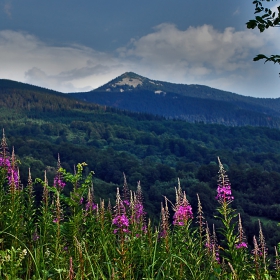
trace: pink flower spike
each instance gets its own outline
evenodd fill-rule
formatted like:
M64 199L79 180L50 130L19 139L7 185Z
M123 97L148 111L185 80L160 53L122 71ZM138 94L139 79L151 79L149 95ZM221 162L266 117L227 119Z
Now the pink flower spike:
M174 220L173 223L175 225L183 226L188 220L193 218L192 208L191 205L180 205L176 211L173 217Z
M231 203L234 199L233 195L232 197L231 186L228 177L220 160L218 156L219 168L219 176L218 181L217 194L216 198L220 204L227 203Z
M235 245L236 249L247 248L248 248L247 244L245 242L241 242L241 243Z

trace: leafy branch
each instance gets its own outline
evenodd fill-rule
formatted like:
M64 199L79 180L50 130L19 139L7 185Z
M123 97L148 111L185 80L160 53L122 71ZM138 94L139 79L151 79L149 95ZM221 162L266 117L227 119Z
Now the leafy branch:
M246 24L248 29L253 29L258 28L260 32L264 32L267 29L271 27L280 27L280 6L277 7L278 12L272 12L271 9L263 7L262 3L264 0L261 1L257 0L252 2L255 6L255 15L256 13L255 19L249 20ZM252 60L254 61L258 61L264 59L265 59L265 63L268 61L273 62L275 65L276 63L280 64L280 55L275 55L267 56L263 54L259 54ZM270 2L270 0L265 1Z

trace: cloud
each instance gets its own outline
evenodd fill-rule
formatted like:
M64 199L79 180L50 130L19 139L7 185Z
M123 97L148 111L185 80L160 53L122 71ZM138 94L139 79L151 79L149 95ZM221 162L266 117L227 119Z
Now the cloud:
M66 81L84 78L89 76L101 74L104 74L110 71L110 67L99 64L96 64L98 65L91 66L87 66L77 69L77 68L62 72L56 76L58 77L62 80L66 80Z
M36 67L34 67L25 72L25 74L26 82L32 84L36 81L36 84L42 86L40 87L50 88L50 84L53 89L55 89L59 91L71 92L76 91L88 91L93 89L93 88L89 86L81 88L74 87L74 86L71 82L70 83L71 79L63 78L64 82L63 83L61 79L59 79L55 76L48 75L43 71Z
M184 83L198 83L212 85L215 87L233 91L241 88L236 86L239 83L245 83L254 77L258 69L259 65L251 61L255 55L264 51L269 52L276 48L280 42L274 30L269 31L265 36L260 36L259 32L250 30L238 31L231 27L226 28L222 31L218 31L210 25L191 27L185 30L179 30L174 24L164 23L155 27L153 32L138 39L132 39L130 43L125 47L118 49L119 54L123 59L140 60L138 67L149 69L151 77L158 78L163 77L169 81L178 82L187 81Z
M168 66L176 64L182 65L187 69L195 69L204 67L217 73L223 71L234 71L248 67L245 58L247 58L251 49L261 48L265 43L260 40L258 36L251 32L241 31L237 32L231 27L227 28L222 32L217 31L211 25L205 25L197 27L190 27L184 31L178 30L174 24L161 24L155 28L154 32L143 37L138 40L132 40L130 44L127 48L119 50L122 57L127 57L132 56L140 58L142 62L153 63L160 63L161 65ZM201 76L209 72L207 71L202 71Z
M12 14L12 6L11 2L6 2L4 5L4 11L7 16L11 18Z
M270 29L263 33L253 30L237 31L233 28L229 27L221 31L215 29L209 25L190 27L185 30L180 30L174 24L164 23L155 27L153 31L137 39L133 39L125 46L112 53L100 52L88 47L80 45L51 45L28 33L22 31L0 30L0 77L33 84L63 92L86 91L100 86L127 71L132 71L152 79L185 84L202 84L246 95L259 96L263 95L261 91L267 92L265 85L269 83L273 91L269 92L270 96L278 94L279 82L277 69L271 69L276 66L251 61L257 53L272 54L277 53L280 42L279 29ZM261 80L265 77L266 83Z
M233 13L234 16L236 16L240 14L240 7L238 7Z
M36 67L34 67L25 72L25 79L27 83L34 83L34 81L41 86L47 88L51 86L57 90L66 92L81 91L88 91L93 89L93 87L89 86L79 88L74 86L72 82L76 80L82 79L110 72L110 68L108 66L104 66L100 64L92 67L84 67L77 69L72 69L68 71L61 72L56 75L48 75L40 69Z
M0 77L29 83L65 92L87 90L100 86L117 75L120 75L124 71L123 66L117 59L108 53L99 52L87 47L79 45L70 45L64 46L50 45L25 32L17 32L9 30L0 31L0 58L1 64L0 73Z

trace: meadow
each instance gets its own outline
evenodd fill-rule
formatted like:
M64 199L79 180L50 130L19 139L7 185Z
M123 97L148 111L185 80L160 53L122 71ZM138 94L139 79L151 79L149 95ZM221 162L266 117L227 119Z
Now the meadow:
M197 209L195 213L178 178L178 184L175 188L175 202L164 196L159 213L160 221L158 225L152 224L144 208L143 195L139 181L136 191L130 191L124 174L123 188L116 188L116 201L104 200L95 201L93 183L94 172L85 173L86 162L78 164L72 174L61 168L59 156L54 181L48 182L48 174L42 179L33 179L29 170L28 183L25 187L21 183L17 160L14 150L9 153L4 133L1 144L0 168L0 278L14 280L97 279L259 279L280 279L279 245L275 244L275 252L268 252L260 221L259 230L253 238L253 247L250 246L242 227L242 218L232 206L234 200L229 179L219 157L218 162L219 167L216 200L218 214L214 217L221 221L221 227L216 229L204 219L203 206L197 193ZM35 199L34 185L41 185L40 202ZM65 186L71 187L70 194L64 194Z

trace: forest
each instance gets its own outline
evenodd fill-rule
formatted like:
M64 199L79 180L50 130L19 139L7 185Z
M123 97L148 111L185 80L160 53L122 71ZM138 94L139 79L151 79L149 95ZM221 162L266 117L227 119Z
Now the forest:
M23 185L27 184L29 166L34 177L42 178L44 169L50 178L54 177L58 153L63 167L70 173L78 162L87 162L86 172L94 171L94 186L96 199L102 196L113 201L117 187L121 187L125 176L130 187L136 189L138 181L141 182L146 210L153 221L159 220L158 211L163 196L174 198L174 188L179 177L191 203L196 200L196 193L200 193L206 217L212 222L211 218L215 212L215 196L218 166L217 157L221 158L230 177L236 199L233 204L242 215L246 232L250 237L258 224L258 219L262 219L267 225L264 230L268 238L268 245L272 246L279 237L279 233L275 228L280 211L279 201L280 163L279 147L280 131L276 129L249 126L237 127L214 124L190 123L180 120L169 120L162 117L141 113L135 113L92 104L88 104L61 96L26 90L21 91L5 89L2 93L0 113L1 117L0 126L5 130L8 146L14 149L20 163L19 167ZM35 190L39 198L42 189L35 186Z

